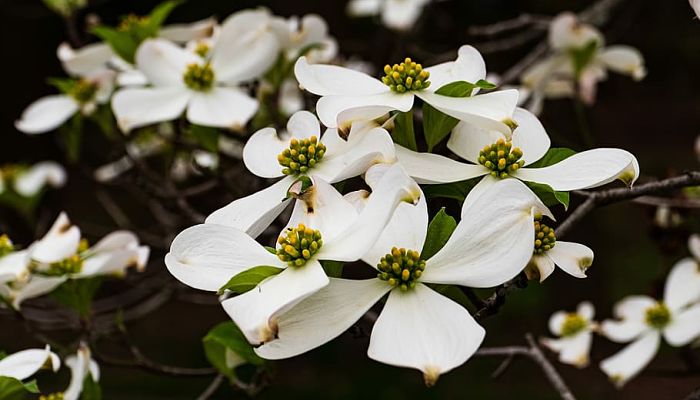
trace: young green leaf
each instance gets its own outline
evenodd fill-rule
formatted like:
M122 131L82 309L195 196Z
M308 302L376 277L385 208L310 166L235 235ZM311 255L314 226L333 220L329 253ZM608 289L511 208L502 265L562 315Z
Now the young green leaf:
M83 381L83 388L80 396L80 400L102 400L102 392L101 388L99 384L93 380L92 376L89 372Z
M590 63L592 61L599 46L599 41L593 39L588 42L582 47L577 49L573 49L569 51L574 69L575 76L578 78L582 72Z
M412 110L407 112L399 112L395 119L395 126L392 135L394 142L404 147L417 152L417 145L414 131L413 114Z
M427 260L439 251L447 242L457 225L456 220L445 212L444 206L435 216L429 224L425 242L421 253L421 257L423 260Z
M75 279L71 279L65 282L54 290L51 294L57 301L75 311L84 319L90 317L92 302L94 296L101 285L102 281L102 277L92 277L94 278Z
M342 274L344 263L339 261L327 260L322 260L321 264L327 276L335 278L341 278Z
M189 128L188 133L206 150L215 153L217 153L219 149L219 136L220 132L217 128L209 127L193 124Z
M256 266L237 274L233 277L223 286L219 289L218 293L221 294L226 290L239 294L244 293L254 288L263 280L269 277L280 273L284 269L271 266Z
M206 356L210 363L225 376L232 380L236 377L234 369L227 361L227 350L232 352L246 362L255 365L260 365L265 361L257 356L252 347L238 327L232 321L220 323L212 329L209 332L202 340Z
M27 398L28 393L38 393L39 391L35 381L31 381L25 384L15 378L0 376L0 399L5 400L21 400Z
M546 206L551 207L560 204L564 206L565 210L568 209L570 198L569 192L554 191L549 185L532 182L524 182L540 199Z

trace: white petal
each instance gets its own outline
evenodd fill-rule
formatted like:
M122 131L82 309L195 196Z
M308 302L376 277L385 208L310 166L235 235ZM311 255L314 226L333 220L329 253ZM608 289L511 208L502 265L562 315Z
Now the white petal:
M21 303L25 300L41 296L51 292L68 279L65 277L47 277L35 275L27 282L22 284L20 288L11 290L8 297L15 309L19 310Z
M63 260L75 254L77 251L81 237L80 229L70 222L66 214L63 211L58 217L50 229L43 238L33 244L30 249L31 258L39 262L46 263L51 263Z
M421 13L424 3L423 1L389 0L385 0L382 13L381 15L383 24L391 29L404 30L409 29L417 20Z
M551 258L546 255L533 255L525 271L528 275L528 279L532 279L529 272L529 268L535 268L537 271L540 283L547 279L554 271L556 267L554 262Z
M695 302L700 301L700 266L696 260L692 258L686 258L675 264L671 270L666 280L664 295L664 303L672 310L677 310L690 304Z
M478 163L479 154L484 147L495 143L500 139L506 140L507 136L498 131L483 129L469 122L465 122L461 121L456 125L451 134L447 143L447 147L453 152L461 157L477 165Z
M116 92L112 98L111 105L119 126L123 131L127 132L135 128L178 118L184 111L191 96L191 92L183 87L160 87L156 88L127 88Z
M557 311L551 316L548 322L549 329L554 335L561 336L562 327L569 313L562 311Z
M223 308L239 327L251 344L265 343L273 340L277 334L277 318L298 303L327 285L329 280L319 262L314 260L309 260L306 264L300 267L293 267L287 268L279 274L261 282L257 287L245 293L222 302Z
M347 13L351 16L356 17L360 17L376 15L379 13L382 4L382 0L350 0L347 5Z
M113 232L104 237L94 245L90 247L89 252L94 253L116 250L127 249L132 249L138 247L138 237L132 232L124 230Z
M387 283L377 279L357 280L336 279L331 278L329 284L278 317L276 321L278 329L278 337L254 350L261 357L267 359L280 359L292 357L303 353L325 344L347 330L356 322L386 293L392 288Z
M313 174L320 176L330 182L338 182L364 173L372 166L379 163L393 163L395 159L395 146L389 133L382 128L375 128L363 135L359 135L345 143L346 145L341 148L333 147L336 143L327 145L328 153L317 167L312 170ZM326 135L322 141L325 145Z
M30 349L17 352L9 355L0 361L0 376L5 377L10 377L21 381L28 378L38 372L42 367L48 363L53 371L57 371L60 366L60 360L56 354L50 351L48 344L45 349Z
M277 156L285 149L289 147L289 138L279 136L274 128L267 127L255 132L248 140L243 150L243 160L248 170L259 177L270 178L274 178L283 176L282 167L277 160Z
M696 234L694 234L689 237L688 242L688 247L691 254L696 260L700 260L700 235Z
M254 193L248 196L235 200L227 205L215 211L207 217L205 223L210 224L218 224L232 227L245 232L252 237L256 237L262 233L290 203L286 198L289 187L294 182L294 178L290 177L285 177L267 188Z
M172 24L162 27L158 33L159 37L172 41L180 43L184 43L193 40L204 38L211 36L216 25L216 19L212 17L190 23L178 24Z
M101 275L106 275L115 274L120 275L124 274L126 269L132 266L144 266L141 262L144 252L148 252L148 247L114 250L100 253L90 256L85 260L81 271L78 275L80 277L87 277Z
M38 134L52 131L60 126L79 110L79 104L67 95L51 95L39 99L28 106L23 112L19 120L15 121L15 126L17 130L29 134Z
M470 97L450 97L441 95L428 91L417 91L416 95L432 106L444 113L460 120L475 124L485 129L496 130L508 135L512 130L503 122L511 120L518 101L518 91L513 89L498 91Z
M105 43L99 43L89 44L78 49L72 49L68 43L64 42L59 45L57 51L57 55L65 71L70 75L79 77L87 75L96 71L107 67L107 63L114 55L110 46Z
M617 45L604 48L597 57L597 60L602 62L610 69L616 72L628 75L632 77L636 80L640 80L644 78L646 74L646 70L644 66L644 60L642 54L636 49L629 46Z
M29 275L29 270L28 270L30 259L28 250L24 250L22 251L15 251L0 258L0 284L17 280L25 280Z
M696 339L700 337L700 303L673 314L670 324L663 330L664 337L669 344L676 347L684 346Z
M347 68L333 65L315 64L309 64L306 57L300 57L295 64L294 72L298 82L302 88L314 94L321 96L334 95L357 96L366 96L387 93L390 89L379 80L371 77L369 75Z
M406 169L407 173L419 183L424 184L430 184L456 182L484 175L488 173L487 169L480 165L476 165L459 162L437 154L416 152L405 148L396 144L396 155L399 163Z
M165 262L170 273L182 282L190 286L201 290L216 291L229 281L232 277L241 272L256 266L266 266L285 267L286 265L247 234L232 227L213 224L201 224L190 227L178 234L171 244L170 252L166 255Z
M423 284L418 284L415 288L404 293L399 290L392 290L386 304L372 330L368 352L368 356L377 361L396 366L420 369L423 373L427 384L434 384L439 376L461 365L469 359L480 346L485 336L485 331L464 308L453 301L435 292Z
M544 156L550 148L551 141L540 121L533 113L521 108L516 108L512 119L519 125L514 131L512 137L513 146L521 149L523 153L522 159L525 161L525 165L531 164Z
M463 218L444 247L428 261L422 280L428 282L437 283L458 284L471 287L492 287L510 280L523 270L532 256L534 239L533 219L535 214L549 214L548 210L534 194L522 183L513 179L506 179L497 183L473 203L464 205Z
M231 87L215 87L206 92L193 94L187 112L187 118L192 123L207 126L226 128L233 130L241 130L254 115L258 109L258 101L248 95L240 89Z
M642 371L651 361L657 353L660 342L660 334L656 331L651 331L641 337L633 343L629 345L619 352L611 357L607 358L600 363L601 370L619 387L623 386L628 381Z
M602 45L603 41L602 35L593 26L579 22L576 16L570 12L564 12L555 17L550 26L549 35L549 40L551 47L558 50L575 49L579 49L585 46L591 41L595 40Z
M188 65L193 64L201 64L201 60L197 55L186 50L164 39L148 39L140 45L135 55L135 60L137 68L146 75L148 81L156 86L175 86L184 87L185 83L183 77Z
M586 278L585 272L592 264L594 255L592 250L586 246L581 244L561 241L557 241L554 247L545 253L557 266L572 276L579 278Z
M467 45L459 47L457 59L453 62L447 62L424 69L430 73L429 79L431 83L430 90L436 90L447 84L459 81L464 81L474 83L486 77L486 69L484 59L475 47Z
M568 191L598 187L618 179L631 186L638 177L638 167L636 159L632 154L624 150L609 148L599 148L578 153L551 166L540 168L522 168L513 175L520 179L549 185L553 189L557 191Z
M299 111L292 115L287 123L287 129L288 133L297 138L308 138L312 136L320 137L320 126L318 118L312 113L308 111Z
M68 387L64 393L64 400L78 400L82 392L84 380L90 372L94 381L99 381L99 368L95 362L91 359L91 354L89 348L83 344L77 351L76 355L67 357L65 363L71 370L71 379Z
M577 314L582 317L586 320L590 322L593 318L595 314L595 310L593 305L591 302L587 301L583 301L578 305L577 310Z
M699 17L700 19L700 0L689 0L691 6L695 12L698 19Z
M613 315L619 318L630 319L634 319L640 321L644 320L645 311L649 308L657 304L656 300L648 296L638 295L631 296L628 296L617 302L613 310Z
M385 174L377 185L365 207L352 224L335 237L324 239L324 244L319 253L319 259L343 261L355 261L362 257L374 244L384 228L391 218L396 208L403 202L416 203L420 194L420 190L417 184L408 176L400 165L393 165Z
M588 330L571 337L567 337L559 339L544 339L540 342L551 350L559 353L559 362L566 364L573 365L579 368L586 367L589 363L589 357L592 340L592 333Z
M464 218L465 212L469 209L466 205L475 203L479 197L486 193L497 183L501 181L501 180L493 177L489 174L487 174L471 189L467 195L463 204L461 217Z
M125 71L119 72L116 79L118 85L122 87L127 86L144 86L148 84L148 79L145 74L138 70L134 69L130 69Z
M17 192L24 196L30 197L36 195L47 183L54 187L59 187L64 185L66 180L66 171L60 164L50 161L46 161L35 164L26 172L17 176L14 187Z
M643 333L648 331L649 329L642 321L631 319L626 319L621 321L607 320L603 321L600 327L602 334L607 338L613 341L621 343L625 343L635 339Z
M287 79L282 83L279 94L278 103L279 108L284 114L288 115L304 109L305 105L303 94L298 85L294 79Z
M329 95L322 97L317 103L317 112L322 123L326 126L330 128L340 127L345 128L349 127L351 122L358 120L358 113L345 113L349 110L358 109L362 111L361 115L370 120L381 116L393 110L398 110L404 112L408 111L413 107L414 96L409 93L398 94L391 92L385 85L386 91L377 94L359 95Z

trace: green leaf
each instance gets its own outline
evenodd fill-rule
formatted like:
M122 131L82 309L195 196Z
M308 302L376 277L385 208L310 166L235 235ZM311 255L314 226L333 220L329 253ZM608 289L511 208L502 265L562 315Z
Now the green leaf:
M425 138L427 143L429 152L448 135L451 130L456 126L459 121L455 118L449 116L439 111L425 102L423 108L423 126ZM459 81L444 85L434 93L451 97L469 97L476 85L465 81Z
M560 204L564 206L565 210L568 209L570 199L569 192L554 191L549 185L532 182L524 182L542 201L546 206L551 207Z
M91 373L88 373L86 377L84 378L82 391L80 397L81 400L102 400L102 393L101 388L98 383L93 380Z
M74 163L79 160L82 146L83 128L83 118L82 114L78 112L66 123L60 128L60 132L62 133L67 157L70 162Z
M321 264L327 276L335 278L341 278L342 274L344 263L339 261L323 260Z
M498 87L499 86L495 84L490 82L483 79L480 79L480 80L476 82L474 86L485 90L490 90L494 89Z
M226 361L226 353L227 349L235 354L245 361L254 365L259 365L263 364L264 360L257 356L252 347L238 327L233 322L229 321L218 324L202 339L205 354L210 363L225 376L232 380L236 377L234 368L229 367Z
M99 25L92 28L90 32L103 40L111 47L114 52L126 61L132 64L134 63L134 56L140 42L136 39L128 32L124 31L120 31L112 27Z
M593 39L588 42L582 47L577 49L572 49L569 51L574 69L575 76L578 78L583 70L591 63L599 46L599 41Z
M206 150L215 153L217 153L219 149L219 136L220 132L217 128L209 127L193 124L189 128L188 133Z
M72 92L76 84L76 80L71 78L57 78L53 77L47 79L47 83L57 88L60 92L64 94L68 94Z
M148 17L147 25L152 31L153 35L157 34L163 24L174 8L178 6L184 2L181 0L173 0L171 1L166 1L154 7Z
M58 302L74 310L84 319L89 318L91 311L91 307L94 296L101 285L102 281L102 277L92 277L94 278L76 279L71 279L65 282L54 290L51 294Z
M444 207L443 207L435 216L429 224L426 239L421 253L421 257L423 260L427 260L440 250L447 242L457 225L457 223L455 219L447 214Z
M10 377L0 376L0 399L5 400L21 400L27 398L27 393L38 393L38 388L35 381L28 382L27 384L22 383L21 381Z
M392 135L394 142L404 147L417 152L417 147L414 129L413 114L412 110L407 112L399 112L395 119L395 126Z
M482 177L477 177L468 180L444 184L422 186L422 189L427 198L445 198L454 199L460 202L463 202L468 194L473 188L477 184L481 181Z
M36 380L31 380L31 381L23 383L24 388L29 392L35 394L40 393L40 391L37 383Z
M531 168L540 168L549 166L557 163L577 153L575 151L568 148L550 148L545 155L536 162L531 164L526 167Z
M266 278L280 273L284 269L271 266L256 266L237 274L233 277L223 286L219 289L218 293L221 294L226 290L228 290L238 294L244 293L256 287L260 282Z

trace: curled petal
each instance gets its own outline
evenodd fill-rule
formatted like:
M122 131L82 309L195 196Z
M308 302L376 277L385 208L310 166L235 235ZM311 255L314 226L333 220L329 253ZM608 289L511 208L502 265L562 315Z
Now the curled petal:
M361 95L330 95L322 97L317 103L317 112L322 123L329 128L339 128L347 130L354 121L365 119L370 120L377 118L393 110L398 110L404 112L408 111L413 107L414 96L409 93L398 94L392 92L385 86L385 91L377 94ZM351 113L347 111L358 109L362 113Z
M46 345L45 349L30 349L17 352L7 356L0 361L0 376L5 377L10 377L21 381L28 378L33 375L46 365L49 365L51 369L55 372L60 368L60 360L57 355L50 350L50 346Z
M51 263L61 261L73 255L77 252L81 236L79 228L71 223L66 214L63 211L58 217L50 229L43 238L33 244L30 248L30 254L31 258L39 262L46 263Z
M66 171L60 164L50 161L45 161L33 165L28 171L16 177L14 189L21 195L29 197L36 194L47 184L56 187L60 187L64 185L66 180Z
M600 363L600 368L611 380L618 387L622 387L631 379L641 372L651 361L657 353L660 342L660 333L655 331L648 332L616 354L611 357L607 358Z
M60 126L79 110L79 104L69 96L65 95L51 95L39 99L24 110L20 119L15 122L16 129L27 134L38 134L52 131Z
M616 72L628 75L632 77L636 80L642 80L646 75L646 70L644 66L644 59L640 52L636 49L629 46L618 45L614 46L610 46L602 50L597 59L606 65L606 67Z
M447 84L459 81L464 81L473 83L486 78L486 68L484 60L478 50L471 46L467 45L462 45L458 51L458 56L456 60L425 68L430 74L429 79L431 83L430 90L436 90Z
M106 68L109 61L114 55L110 46L105 43L99 43L89 44L78 49L73 49L68 43L64 42L59 45L57 51L57 55L65 71L72 76L81 77L92 73L100 69Z
M316 64L309 64L308 60L304 57L300 57L295 64L294 72L298 82L302 88L314 94L321 96L335 95L356 96L363 96L374 95L388 92L389 88L380 81L365 74L348 68L330 65ZM333 126L323 123L327 126L331 127Z
M592 250L586 246L581 244L561 241L557 241L552 249L546 252L546 256L550 258L553 262L563 270L572 276L579 278L586 278L585 272L592 264L594 255Z

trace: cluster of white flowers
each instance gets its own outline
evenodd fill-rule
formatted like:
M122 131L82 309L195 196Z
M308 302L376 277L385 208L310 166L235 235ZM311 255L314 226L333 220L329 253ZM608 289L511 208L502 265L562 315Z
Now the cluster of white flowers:
M146 246L140 245L137 236L128 231L116 231L106 236L92 246L81 235L80 229L71 223L65 213L61 213L49 231L40 239L23 249L18 249L7 235L0 235L0 298L17 310L23 301L49 293L68 280L82 279L100 276L123 276L128 268L133 266L142 271L148 260L150 249Z
M619 388L642 371L654 358L659 348L662 335L668 344L674 347L680 347L690 344L700 338L700 236L692 235L689 240L689 247L692 257L683 259L673 266L667 278L662 301L643 295L636 295L625 297L614 306L613 313L615 320L606 320L601 323L593 322L594 308L590 302L582 302L575 313L557 312L550 318L549 325L551 332L561 338L557 339L542 338L543 345L559 353L559 361L582 368L588 365L593 333L596 332L615 342L624 343L633 342L616 354L601 361L600 368Z

